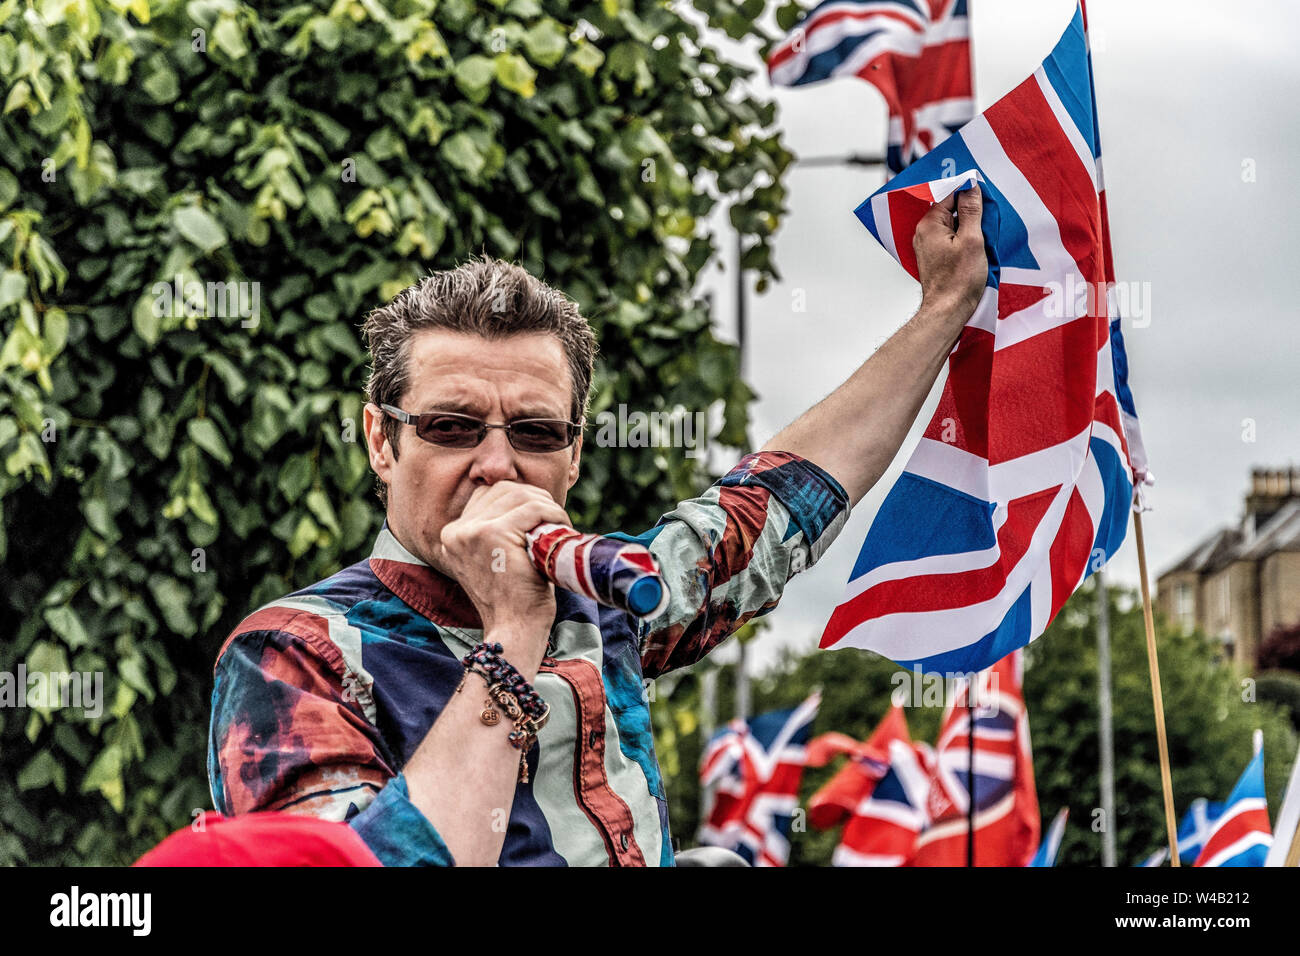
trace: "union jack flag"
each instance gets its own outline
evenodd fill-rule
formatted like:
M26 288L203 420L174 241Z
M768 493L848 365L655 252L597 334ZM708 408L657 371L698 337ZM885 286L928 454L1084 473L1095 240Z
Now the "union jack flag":
M1022 664L1020 651L1012 653L993 668L975 675L974 708L967 707L970 680L957 681L959 689L947 706L930 772L925 828L919 836L910 866L967 866L970 793L967 776L971 768L969 736L972 710L974 718L974 866L1027 866L1038 845L1040 832L1039 810L1033 776L1027 713L1021 690Z
M1272 836L1266 799L1262 748L1255 755L1236 784L1194 864L1198 867L1262 867L1272 843Z
M856 76L875 85L887 102L890 115L886 164L897 173L966 123L974 114L968 7L968 0L826 0L808 12L785 40L772 50L767 61L772 84L795 87L839 76Z
M842 601L826 625L821 647L864 647L911 667L954 674L982 670L1040 635L1075 589L1119 549L1126 532L1133 491L1131 476L1140 439L1123 425L1126 365L1118 317L1109 319L1112 288L1103 209L1100 157L1088 49L1080 10L1046 61L1030 78L860 205L855 213L911 275L918 275L911 237L929 206L978 182L984 198L982 224L990 267L984 296L953 350L939 406L899 480L890 491L867 534Z
M927 747L912 744L901 705L894 705L866 743L860 745L842 769L809 800L809 822L822 829L829 828L848 818L832 861L837 866L902 866L912 855L917 837L925 824L925 804L929 783L925 767Z
M701 758L700 783L715 788L712 808L699 832L699 843L732 849L754 866L784 866L789 856L789 835L798 801L798 789L807 757L806 747L811 725L820 703L820 695L815 693L797 708L766 713L746 720L733 720L713 736Z

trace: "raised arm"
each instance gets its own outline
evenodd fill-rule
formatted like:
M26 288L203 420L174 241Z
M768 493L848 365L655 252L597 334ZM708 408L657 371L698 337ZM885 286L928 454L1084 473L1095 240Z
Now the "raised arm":
M855 505L882 475L898 451L960 333L981 299L988 275L981 225L982 198L977 186L933 206L918 227L914 242L922 287L922 303L916 314L832 393L772 438L763 450L790 452L812 461L838 479Z

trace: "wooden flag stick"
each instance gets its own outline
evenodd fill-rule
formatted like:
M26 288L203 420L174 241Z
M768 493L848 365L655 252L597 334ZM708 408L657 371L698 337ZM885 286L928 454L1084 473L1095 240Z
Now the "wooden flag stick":
M1283 865L1287 867L1295 867L1300 866L1300 827L1297 827L1293 835L1290 847L1285 858Z
M1180 867L1177 843L1177 833L1163 704L1152 610L1149 589L1141 512L1133 512L1134 524L1139 563L1140 578L1150 674L1156 723L1164 804L1171 863L1171 867Z
M1148 579L1141 514L1140 510L1134 510L1134 525L1138 554L1149 665L1157 730L1164 802L1171 866L1180 867L1180 860L1177 847L1177 834L1163 705ZM1107 289L1114 280L1114 268L1105 192L1102 188L1099 199L1103 229L1102 237ZM1098 155L1101 150L1099 123L1095 119L1096 101L1095 84L1091 69L1091 55L1089 51L1089 76L1094 114L1094 130ZM1079 0L1085 35L1091 48L1086 0ZM1135 491L1142 480L1139 476L1133 475ZM1100 154L1097 161L1099 175L1101 170Z

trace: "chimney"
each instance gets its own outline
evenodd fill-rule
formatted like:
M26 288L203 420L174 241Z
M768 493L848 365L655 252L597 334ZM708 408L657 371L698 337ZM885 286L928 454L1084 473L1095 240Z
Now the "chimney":
M1300 497L1300 469L1293 466L1284 469L1252 468L1251 489L1245 499L1245 515L1243 527L1248 540L1254 537L1255 532L1280 510L1289 500Z

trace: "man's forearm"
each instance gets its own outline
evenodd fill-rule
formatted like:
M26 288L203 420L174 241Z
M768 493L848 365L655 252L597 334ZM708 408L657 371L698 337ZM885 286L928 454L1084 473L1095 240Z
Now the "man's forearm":
M959 335L968 312L959 306L931 306L923 302L916 315L864 362L846 382L770 440L763 450L792 452L813 462L837 478L855 505L879 479L897 453Z
M459 692L454 693L403 770L412 802L438 831L457 865L496 865L501 851L519 775L520 753L507 739L513 724L504 717L492 727L480 720L488 696L485 681L477 674L470 674ZM483 636L487 643L497 639L506 645L505 655L531 683L535 678L542 657L535 647L546 648L545 638L521 640L521 630L511 633Z

